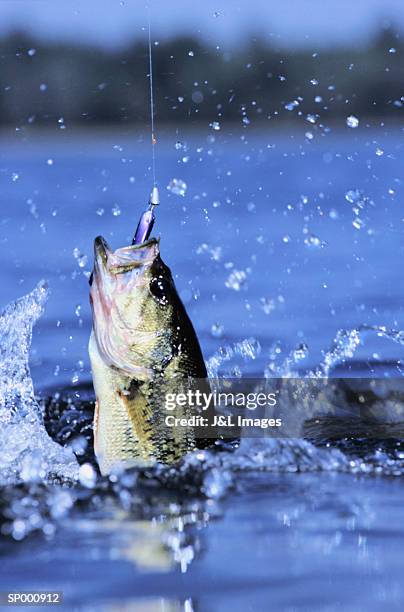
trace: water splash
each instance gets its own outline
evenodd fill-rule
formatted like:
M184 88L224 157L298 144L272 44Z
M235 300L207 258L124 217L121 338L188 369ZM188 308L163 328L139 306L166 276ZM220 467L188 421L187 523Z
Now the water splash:
M32 339L33 325L42 314L49 290L44 282L40 282L31 293L7 306L0 316L0 484L19 482L33 482L42 481L54 477L73 479L77 476L77 464L71 451L64 449L51 440L44 429L40 410L34 396L34 391L29 366L29 351Z
M346 330L339 330L334 340L333 347L326 353L322 362L315 372L309 374L318 377L327 377L335 366L344 363L348 359L352 359L357 349L362 343L367 335L376 334L376 335L404 346L404 332L400 330L389 329L384 326L378 326L362 325L357 328Z
M336 335L329 350L323 352L323 358L319 365L313 370L302 371L299 363L309 355L309 347L304 344L300 345L289 354L281 363L277 362L277 358L282 355L282 351L279 347L275 352L271 352L271 360L264 370L264 378L291 378L301 376L308 378L326 378L331 375L336 366L344 364L349 360L353 358L357 350L368 335L376 335L404 346L404 331L391 329L384 326L379 326L361 325L356 328L350 329L339 329Z
M299 363L307 357L309 353L309 347L305 344L300 344L294 349L284 361L279 368L272 371L272 377L275 375L281 378L286 378L297 377L297 372L295 368ZM268 375L268 369L265 373L267 378L271 377L271 375Z
M261 351L261 346L259 342L256 338L251 337L235 343L223 345L209 358L206 364L209 378L218 378L220 373L220 369L223 364L231 361L238 357L242 358L244 362L255 360ZM229 374L234 376L234 373Z
M145 471L129 470L100 479L91 463L84 463L79 469L72 453L53 442L44 429L41 412L35 399L28 361L33 325L42 314L48 293L45 283L40 283L33 292L8 306L0 317L0 524L2 533L19 541L34 530L40 530L48 537L53 534L59 521L69 515L79 500L82 507L104 512L105 495L110 496L117 508L150 519L161 513L170 523L166 544L175 562L185 571L197 552L197 546L188 542L184 527L188 521L191 526L203 515L205 522L219 510L217 504L239 481L240 475L258 471L283 473L329 471L359 474L404 475L404 453L396 446L389 452L378 449L361 456L358 447L353 446L347 453L342 447L318 446L305 439L243 439L237 451L224 448L222 452L210 450L190 452L176 467L159 465ZM336 366L351 358L367 334L375 334L404 346L404 332L380 326L362 326L355 329L339 331L330 350L326 351L320 366L304 375L314 378L327 378ZM235 363L240 362L248 367L263 350L257 338L248 338L239 342L223 345L207 362L209 377L235 376ZM309 352L307 345L298 345L280 365L275 365L275 356L281 356L281 349L274 351L274 362L266 374L273 377L294 377ZM50 484L55 477L76 482L73 489ZM287 408L299 413L299 402L292 395ZM167 490L178 496L178 503L165 503ZM153 490L153 505L147 503L149 491ZM161 500L156 494L161 489ZM81 411L76 404L72 409Z
M314 375L317 377L327 377L335 366L353 357L355 352L361 341L361 331L358 329L354 329L350 330L339 330L334 341L334 347L325 354L323 361L317 369Z

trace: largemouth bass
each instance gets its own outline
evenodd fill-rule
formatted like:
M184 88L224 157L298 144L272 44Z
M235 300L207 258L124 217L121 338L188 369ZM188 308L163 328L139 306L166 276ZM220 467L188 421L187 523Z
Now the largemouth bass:
M166 428L164 398L167 393L177 393L195 380L208 387L206 367L195 331L177 292L170 270L160 258L159 240L152 239L138 245L124 247L113 252L102 237L97 237L94 244L95 258L90 294L93 316L93 326L89 346L96 400L94 427L94 446L101 473L106 474L117 464L121 463L144 466L157 462L172 463L191 450L206 446L209 441L205 439L198 440L192 427ZM195 408L175 406L175 417L187 417L195 413Z

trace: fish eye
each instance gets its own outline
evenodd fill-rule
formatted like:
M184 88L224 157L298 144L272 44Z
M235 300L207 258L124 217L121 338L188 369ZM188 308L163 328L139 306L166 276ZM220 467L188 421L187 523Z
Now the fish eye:
M91 287L93 283L93 281L94 273L92 272L89 278L89 282L88 280L90 287Z
M160 304L164 306L168 304L168 295L170 288L170 284L163 276L153 277L149 286L150 291L153 296Z

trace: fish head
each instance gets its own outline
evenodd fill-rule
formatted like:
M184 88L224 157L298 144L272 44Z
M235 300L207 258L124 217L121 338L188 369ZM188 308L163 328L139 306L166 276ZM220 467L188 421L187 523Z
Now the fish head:
M93 313L93 330L99 353L104 362L139 380L147 380L153 371L171 358L172 344L171 340L173 311L178 298L170 269L165 265L160 256L159 240L153 238L141 244L129 246L112 251L103 237L96 237L94 244L94 268L91 282L90 297Z

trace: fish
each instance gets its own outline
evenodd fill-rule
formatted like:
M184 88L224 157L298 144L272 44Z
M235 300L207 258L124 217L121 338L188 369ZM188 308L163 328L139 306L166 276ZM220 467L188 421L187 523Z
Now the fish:
M194 427L167 427L165 423L166 411L164 401L167 393L177 394L195 385L210 392L205 363L195 330L176 289L171 271L160 256L160 240L154 238L113 251L101 235L94 240L94 266L90 286L90 302L92 307L93 325L89 343L89 352L96 398L94 422L94 449L101 474L106 475L118 465L150 466L158 463L173 464L190 451L209 446L212 441L198 435ZM174 415L179 418L196 414L199 408L176 405Z

